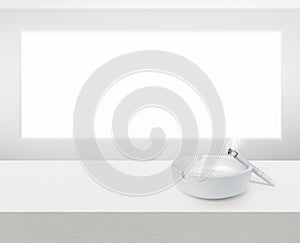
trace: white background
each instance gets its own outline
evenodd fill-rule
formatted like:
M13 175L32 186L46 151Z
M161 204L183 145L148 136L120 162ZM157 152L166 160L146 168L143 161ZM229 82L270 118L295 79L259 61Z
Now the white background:
M51 0L53 1L45 0L0 0L0 8L70 8L300 8L300 2L297 0L251 0L154 0L150 1L144 0L75 0Z
M277 32L242 32L105 32L22 32L22 137L31 138L70 138L72 134L72 119L75 102L81 87L92 73L105 62L122 54L134 51L149 49L161 50L173 52L188 58L199 66L209 77L216 87L223 102L228 126L227 135L254 138L281 138L281 34ZM151 85L156 85L166 87L182 96L191 107L197 119L200 137L209 137L211 129L209 118L202 100L195 94L193 90L176 78L161 74L145 73L123 79L110 90L99 105L99 109L96 114L95 125L96 136L111 137L111 120L114 109L120 100L136 88ZM168 137L180 137L180 128L175 119L169 114L157 109L152 108L138 113L130 125L129 133L136 137L146 137L151 127L159 125L164 129Z

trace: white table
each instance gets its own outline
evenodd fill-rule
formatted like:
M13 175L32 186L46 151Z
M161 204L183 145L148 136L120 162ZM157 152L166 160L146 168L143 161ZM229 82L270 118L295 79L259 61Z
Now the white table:
M255 162L254 164L269 174L277 182L276 187L272 187L256 183L251 183L247 191L243 194L232 198L221 200L205 200L193 198L185 195L173 187L163 192L145 197L139 197L125 196L111 192L105 189L92 180L82 168L79 161L0 161L0 212L300 212L300 161L267 161ZM168 162L156 162L162 166L166 166ZM259 181L258 177L252 176L253 180ZM131 162L122 162L123 166Z

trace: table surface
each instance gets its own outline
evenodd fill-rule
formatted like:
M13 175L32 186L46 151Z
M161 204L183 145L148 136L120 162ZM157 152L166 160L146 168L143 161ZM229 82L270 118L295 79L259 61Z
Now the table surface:
M138 197L126 196L112 192L104 188L91 179L82 167L79 161L0 161L0 212L300 212L300 161L261 161L253 163L272 177L276 182L276 186L272 187L259 183L260 179L253 175L248 190L239 196L220 200L206 200L189 197L172 187L162 192L147 196ZM168 166L171 162L165 161L156 161L155 166L129 166L136 162L116 161L114 165L119 169L136 168L126 173L154 173Z

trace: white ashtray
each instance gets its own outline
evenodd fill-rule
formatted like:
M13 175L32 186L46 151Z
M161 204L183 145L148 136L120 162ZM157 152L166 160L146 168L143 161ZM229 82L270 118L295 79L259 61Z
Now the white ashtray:
M252 171L252 167L247 168L242 164L232 157L228 156L205 156L199 161L194 162L193 166L188 171L187 169L191 163L191 159L187 158L175 161L172 165L173 176L178 179L180 172L181 179L176 183L176 187L182 192L188 195L205 199L219 199L231 197L243 193L248 187L250 176ZM215 165L213 169L210 171L211 165ZM212 172L208 176L208 171ZM216 160L218 160L217 164L215 166Z

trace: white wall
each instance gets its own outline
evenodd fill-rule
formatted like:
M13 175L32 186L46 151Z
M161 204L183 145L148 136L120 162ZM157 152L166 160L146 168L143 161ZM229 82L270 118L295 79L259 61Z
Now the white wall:
M0 8L24 8L28 9L33 8L300 8L300 1L296 0L272 0L274 1L266 0L154 0L150 1L144 0L126 0L128 1L120 0L59 0L26 0L28 1L20 0L0 0Z

